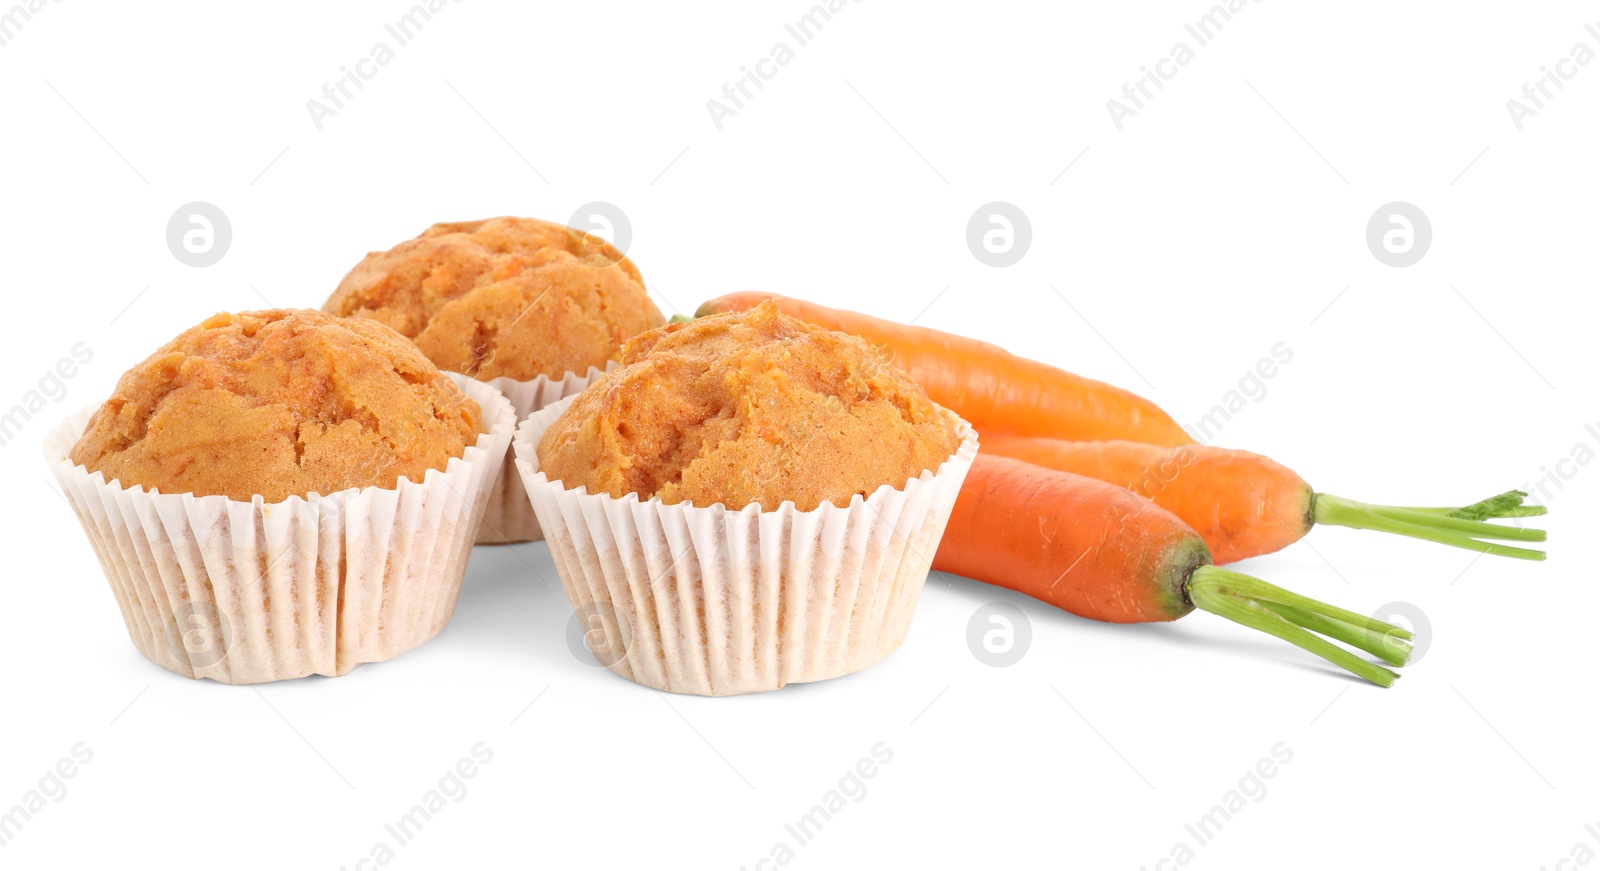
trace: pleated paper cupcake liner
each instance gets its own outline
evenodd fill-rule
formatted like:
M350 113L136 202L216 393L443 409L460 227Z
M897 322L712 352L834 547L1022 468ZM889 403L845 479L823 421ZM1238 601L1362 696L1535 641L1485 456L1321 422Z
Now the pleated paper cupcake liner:
M361 664L389 659L432 639L451 617L485 504L504 459L518 417L496 388L453 373L447 373L481 407L485 432L442 470L429 470L421 482L401 478L393 488L369 487L266 504L260 496L246 503L218 495L168 494L123 485L71 462L67 455L86 427L95 407L76 412L46 438L45 457L96 551L135 646L146 658L180 675L235 684L251 684L312 675L342 676Z
M543 536L520 477L512 467L508 459L492 487L476 542L480 544L502 544L541 540ZM562 399L579 393L606 371L616 366L613 361L604 369L593 367L583 374L568 372L558 379L542 376L530 381L519 381L505 376L486 382L501 392L510 401L519 422L533 412Z
M924 472L897 489L885 484L865 499L856 495L845 509L828 503L812 511L798 511L791 501L770 512L752 504L738 511L628 496L620 499L551 481L539 469L537 446L544 433L570 403L568 399L535 412L520 424L513 440L514 461L542 526L561 580L584 630L587 645L604 666L635 683L670 692L717 696L777 689L788 683L815 681L849 674L875 664L902 644L952 507L978 447L977 435L963 420L961 447L934 472Z

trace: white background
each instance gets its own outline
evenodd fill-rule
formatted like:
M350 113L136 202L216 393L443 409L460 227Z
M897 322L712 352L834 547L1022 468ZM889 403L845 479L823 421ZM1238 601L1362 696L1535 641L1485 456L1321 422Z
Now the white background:
M780 40L807 4L450 4L319 132L305 103L379 41L407 4L65 2L48 4L1 48L0 222L7 306L0 406L10 408L79 341L94 358L0 453L6 479L0 809L9 808L80 741L94 757L0 852L4 867L36 868L131 862L187 866L351 868L476 742L494 751L466 793L396 853L390 867L752 867L879 741L894 755L789 866L1155 868L1182 841L1195 852L1187 867L1561 867L1600 816L1593 733L1595 561L1586 555L1600 470L1563 464L1572 479L1548 496L1551 561L1537 565L1334 528L1242 567L1273 582L1368 613L1399 600L1428 614L1433 644L1392 691L1355 682L1306 654L1201 612L1173 625L1102 626L964 579L931 578L906 645L862 675L745 698L663 697L574 659L562 636L570 612L543 544L477 550L452 624L426 647L346 676L244 688L183 680L144 661L131 646L92 551L47 476L36 445L62 415L104 397L119 374L176 333L218 310L319 305L353 262L438 222L513 213L563 221L587 201L615 202L632 220L634 257L667 312L733 289L764 288L963 333L1144 393L1192 424L1281 341L1295 356L1214 441L1270 454L1336 494L1394 504L1459 504L1539 478L1599 422L1594 357L1598 63L1590 63L1518 131L1504 104L1600 23L1594 4L1249 4L1119 132L1104 104L1180 40L1206 3L920 4L867 0L847 6L719 131L705 103ZM991 600L1020 604L1032 623L1032 648L1013 668L987 668L966 647L967 619ZM1433 247L1411 268L1380 265L1363 239L1374 210L1402 199L1432 218ZM231 217L233 248L209 269L180 265L163 239L169 216L199 199ZM1030 216L1033 246L1015 267L984 267L964 243L973 210L999 199ZM1205 846L1185 832L1281 742L1294 756Z

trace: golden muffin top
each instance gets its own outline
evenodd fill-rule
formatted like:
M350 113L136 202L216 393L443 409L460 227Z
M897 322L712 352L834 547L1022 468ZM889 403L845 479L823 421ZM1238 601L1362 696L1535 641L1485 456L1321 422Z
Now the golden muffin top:
M98 409L69 455L72 461L123 485L248 501L260 494L267 502L364 486L394 487L401 476L420 482L428 469L442 469L476 440L482 428L480 407L439 371L415 346L393 330L373 321L339 318L315 310L272 310L215 315L178 336L121 377L111 397Z
M621 351L621 366L586 389L545 433L537 449L541 469L551 480L620 498L631 493L704 507L718 502L735 511L755 502L770 511L791 500L799 510L813 510L826 501L845 508L853 495L867 496L883 485L900 488L926 470L936 471L960 446L955 417L929 401L923 389L890 365L861 338L816 327L783 314L770 301L746 312L711 316L650 331L628 342Z
M482 221L435 224L419 236L385 251L368 254L342 281L323 307L329 313L378 320L412 339L438 367L488 380L504 376L519 380L586 372L590 366L604 367L624 341L665 321L648 297L638 269L609 243L566 226L528 218L500 217Z

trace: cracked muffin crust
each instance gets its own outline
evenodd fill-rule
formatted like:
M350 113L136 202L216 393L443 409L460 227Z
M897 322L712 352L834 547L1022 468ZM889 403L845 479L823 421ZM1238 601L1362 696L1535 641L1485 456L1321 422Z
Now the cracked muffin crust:
M898 489L925 471L936 471L960 446L955 417L929 400L922 388L888 364L863 339L817 327L784 315L769 301L747 312L712 316L647 332L628 342L621 351L621 367L589 386L546 431L537 448L540 468L550 480L619 498L635 492L642 501L658 495L666 505L686 501L702 508L719 502L733 511L754 503L772 511L788 500L806 512L826 501L845 508L853 495L867 496L885 484Z
M242 502L260 494L266 502L369 486L393 488L401 476L420 481L429 469L442 469L478 439L482 426L480 408L409 342L390 328L372 321L339 318L314 310L272 310L216 315L180 335L124 374L70 452L70 460L127 487L140 486L168 493L223 496Z
M664 317L648 297L638 269L609 243L563 225L527 218L501 217L482 221L438 224L387 251L368 254L341 282L323 308L330 313L378 320L408 337L439 367L488 381L501 376L523 381L604 366L626 339L664 323Z

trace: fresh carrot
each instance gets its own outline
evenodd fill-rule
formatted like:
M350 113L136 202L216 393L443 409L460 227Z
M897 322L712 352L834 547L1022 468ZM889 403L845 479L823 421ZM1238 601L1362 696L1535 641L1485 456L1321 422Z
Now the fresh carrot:
M937 402L963 416L984 436L984 450L1113 483L1135 491L1181 517L1203 535L1217 562L1226 563L1282 549L1307 534L1315 523L1378 530L1492 554L1535 560L1544 559L1543 551L1496 542L1542 542L1544 531L1501 526L1482 521L1545 514L1543 507L1522 505L1526 493L1511 491L1463 508L1405 508L1371 505L1316 491L1291 470L1261 455L1197 445L1174 421L1152 403L1126 391L1018 357L987 343L761 292L739 292L702 304L696 315L747 309L773 298L786 313L818 325L863 336L880 347Z
M995 345L931 329L905 325L764 292L739 292L713 299L700 306L696 316L746 310L768 299L775 299L784 313L823 327L861 336L879 347L936 402L962 416L985 436L1002 433L1088 440L1126 439L1166 446L1185 444L1194 441L1174 420L1153 403L1126 390L1014 355Z
M1198 608L1288 641L1380 686L1389 687L1400 675L1327 640L1335 639L1394 666L1403 666L1411 654L1412 633L1405 629L1291 593L1259 579L1214 566L1204 539L1178 517L1130 491L1101 481L980 452L966 476L932 567L1018 591L1083 617L1121 623L1172 621Z
M1130 490L1178 516L1201 534L1218 564L1281 550L1307 534L1315 523L1387 532L1496 555L1536 560L1546 557L1541 550L1502 544L1497 541L1544 542L1545 531L1485 523L1488 519L1543 515L1544 507L1523 505L1526 492L1511 491L1463 508L1404 508L1373 505L1318 492L1291 470L1267 457L1243 451L1196 445L1162 447L1128 441L1074 442L1056 439L983 434L983 450L1057 470L1095 478Z

